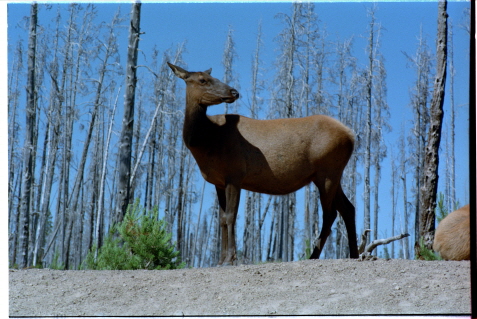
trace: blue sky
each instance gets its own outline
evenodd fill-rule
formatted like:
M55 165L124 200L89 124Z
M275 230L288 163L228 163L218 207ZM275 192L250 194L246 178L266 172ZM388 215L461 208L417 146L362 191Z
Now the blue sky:
M237 57L233 72L238 78L243 106L248 98L251 78L251 58L255 48L258 22L262 20L263 46L262 56L263 66L262 80L269 84L273 79L278 46L274 39L283 28L281 21L274 16L278 13L291 14L291 3L164 3L154 4L146 2L142 5L141 20L141 31L146 32L141 36L140 49L144 52L139 57L139 64L144 64L155 44L161 52L186 40L186 51L183 56L190 71L204 70L213 67L212 75L220 79L223 75L223 68L221 64L225 41L229 26L233 28ZM390 109L390 124L392 131L383 136L389 151L397 145L403 124L407 132L411 126L412 112L409 106L409 91L415 79L414 70L406 67L407 61L402 51L412 56L416 50L421 26L431 51L435 52L435 36L437 28L437 1L427 2L378 2L376 20L384 29L381 35L381 52L385 59L388 92L387 99ZM456 128L456 183L456 194L462 204L469 202L469 116L468 107L469 35L459 26L465 23L464 9L471 5L467 2L448 2L448 12L454 26L454 44L456 76L455 82ZM368 2L346 2L318 3L314 6L322 27L326 28L329 41L344 40L354 36L353 54L358 58L358 65L363 68L366 64L367 31L369 20L366 10L373 5ZM389 228L391 209L389 193L390 185L391 167L389 155L382 164L380 207L380 237L392 233ZM10 39L27 38L23 30L15 26L25 16L29 16L31 6L24 4L9 4L8 9L8 35ZM109 22L118 7L117 3L97 4L100 20ZM362 232L362 184L357 193L357 222L358 232ZM39 24L53 24L52 19L56 13L56 9L47 12L41 7ZM120 51L126 52L127 27L122 31ZM439 185L444 185L444 161L441 160ZM130 13L131 3L122 3L121 12L125 15ZM223 113L223 104L210 109L210 113ZM239 226L244 220L242 203L239 215ZM247 108L240 108L239 113L248 115ZM398 205L397 213L402 213L402 205ZM208 188L208 194L213 198L212 188ZM448 121L448 113L444 113L444 121ZM445 103L445 109L449 108L449 99ZM445 147L443 138L441 149Z

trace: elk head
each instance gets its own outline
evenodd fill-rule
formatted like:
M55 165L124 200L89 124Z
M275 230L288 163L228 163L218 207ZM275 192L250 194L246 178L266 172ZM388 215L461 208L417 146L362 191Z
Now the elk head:
M168 62L169 67L171 68L176 76L184 80L186 84L186 93L187 105L197 104L203 107L205 107L222 103L232 103L239 98L239 92L217 79L211 76L212 68L202 72L190 72L183 69Z

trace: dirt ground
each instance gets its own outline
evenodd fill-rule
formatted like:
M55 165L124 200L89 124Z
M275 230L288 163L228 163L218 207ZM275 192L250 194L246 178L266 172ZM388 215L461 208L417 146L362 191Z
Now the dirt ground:
M159 271L64 271L44 269L9 270L9 316L146 316L219 315L299 315L318 314L322 315L371 314L470 314L470 261L424 261L394 260L358 261L349 260L310 260L295 262L208 268Z

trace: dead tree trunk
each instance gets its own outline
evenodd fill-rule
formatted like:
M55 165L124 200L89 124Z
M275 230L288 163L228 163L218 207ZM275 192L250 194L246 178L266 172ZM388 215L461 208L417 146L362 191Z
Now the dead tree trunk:
M373 85L373 76L374 54L374 26L375 22L374 11L371 11L371 18L370 27L369 42L367 50L369 54L368 58L369 62L368 68L366 71L366 91L365 95L366 101L366 117L365 122L366 124L365 139L364 176L364 228L368 230L371 226L370 207L370 196L371 192L370 179L371 155L372 119L372 107Z
M407 163L405 145L405 138L404 129L403 129L399 145L401 157L400 162L400 172L399 174L402 181L403 189L403 206L404 212L403 210L404 232L408 234L408 227L409 221L408 223L409 217L408 210L407 187L407 172L406 167ZM409 247L408 238L406 238L401 244L404 259L409 259Z
M229 26L225 47L222 63L224 67L224 73L223 82L226 84L234 86L232 87L237 87L234 82L234 77L232 71L235 57L236 59L235 44L233 38L233 34L234 30ZM229 104L225 102L225 109L224 113L227 114L229 110L228 111ZM232 112L236 112L237 106L237 102L233 102L235 106Z
M450 97L450 149L448 150L449 156L448 155L449 162L447 167L449 167L448 171L449 175L449 185L447 188L450 195L447 196L448 204L447 208L452 211L457 209L456 205L457 205L455 190L455 120L454 85L454 80L455 74L454 61L453 38L453 29L452 24L449 27L449 33L448 38L449 44L449 48L450 86L450 91L449 89Z
M17 186L21 184L21 174L17 174L21 171L20 157L18 135L19 136L17 119L18 115L20 91L22 87L20 76L23 72L23 48L20 41L17 46L12 69L11 68L8 85L8 141L8 164L9 168L8 187L8 204L9 250L9 265L13 265L16 261L16 251L18 232L18 223L16 222L18 217L18 203Z
M447 5L447 1L439 1L438 16L437 49L436 48L437 67L430 113L430 124L427 141L424 166L424 176L423 183L420 189L421 196L419 226L419 235L423 240L425 245L428 249L432 249L435 227L435 216L436 198L438 182L438 170L439 158L438 154L441 137L445 88L447 59L447 14L446 9ZM419 238L417 238L415 244L416 256L420 256Z
M34 140L36 121L36 110L35 73L36 51L36 33L38 6L38 3L33 3L31 7L28 48L28 59L27 82L26 88L27 92L26 113L26 129L23 153L23 167L20 216L20 232L19 245L20 253L19 268L24 268L28 266L29 236L30 225L31 191L33 183Z
M125 214L130 200L130 182L131 166L132 144L134 120L134 112L135 92L137 80L136 75L140 29L140 17L141 3L137 2L132 5L131 18L128 42L128 50L126 72L126 90L124 102L124 113L120 140L119 153L119 167L118 190L114 223L121 222Z

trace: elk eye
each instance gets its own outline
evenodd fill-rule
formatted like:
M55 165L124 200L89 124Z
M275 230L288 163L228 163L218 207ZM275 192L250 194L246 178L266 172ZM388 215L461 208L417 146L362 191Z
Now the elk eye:
M204 79L199 79L199 81L201 84L205 84L207 81Z

